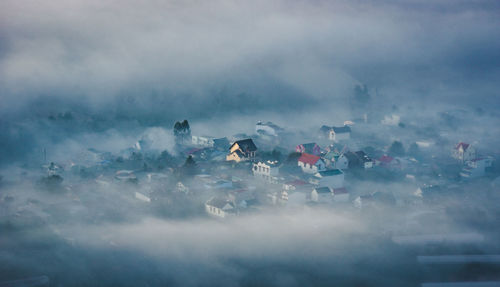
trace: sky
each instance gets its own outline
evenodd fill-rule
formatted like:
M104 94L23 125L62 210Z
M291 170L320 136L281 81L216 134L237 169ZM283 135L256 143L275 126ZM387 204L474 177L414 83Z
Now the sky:
M0 2L0 92L3 111L22 110L31 103L53 97L60 101L71 101L100 107L117 99L155 95L167 101L183 101L187 110L193 113L200 112L200 106L222 102L222 110L233 108L235 104L226 98L241 94L251 94L258 103L257 108L272 108L286 100L297 105L342 99L351 93L355 84L363 83L393 99L428 98L450 101L492 100L497 97L500 57L499 5L497 1L212 1L82 1L7 1ZM149 99L140 108L150 109Z
M51 161L68 166L89 148L118 154L142 138L153 139L154 150L175 153L172 128L176 120L189 119L193 135L231 136L237 133L253 134L256 120L275 122L295 135L286 145L294 146L307 139L322 125L340 125L359 116L348 107L356 85L366 85L372 98L371 109L380 109L380 116L397 112L406 128L381 126L378 118L364 126L355 124L353 131L365 136L359 149L376 142L380 149L398 139L407 148L417 140L428 140L433 146L425 153L448 157L448 149L461 140L475 144L482 153L499 155L500 57L500 1L479 0L365 0L293 0L215 1L105 0L1 0L0 5L0 179L0 195L12 194L19 211L0 207L0 212L26 214L51 224L32 222L21 217L12 225L28 225L26 234L13 233L0 241L5 250L0 251L0 280L49 273L52 282L136 286L170 285L189 286L211 285L244 286L268 284L274 286L360 285L399 286L418 283L414 256L392 242L384 227L407 233L469 232L469 223L455 223L443 209L439 215L426 210L409 220L385 208L373 214L308 208L255 214L223 222L201 218L156 218L151 210L138 206L120 185L92 180L73 185L69 176L63 183L74 191L63 196L41 193L33 182L40 179L40 162ZM384 191L414 193L415 183L395 184L368 181L357 186L362 192ZM496 198L478 199L472 203L496 212ZM497 224L497 212L484 221ZM2 180L19 182L2 185ZM421 231L410 225L419 223ZM10 272L21 265L17 274Z

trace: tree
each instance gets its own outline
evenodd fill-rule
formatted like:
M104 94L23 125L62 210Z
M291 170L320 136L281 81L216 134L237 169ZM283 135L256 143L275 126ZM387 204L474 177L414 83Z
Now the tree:
M366 84L362 84L364 85L356 85L354 91L354 98L356 102L361 103L367 103L370 99L371 98L369 92L368 94L368 89Z
M188 175L188 176L196 174L197 170L197 165L192 156L190 154L186 159L186 160L181 169L182 175Z
M184 164L185 168L186 167L196 166L196 163L191 155L189 155L186 159L185 163Z
M412 143L409 148L407 154L417 159L419 159L421 156L421 152L417 144L416 143Z
M404 156L405 154L405 150L402 143L399 141L394 141L389 149L388 153L392 156Z
M191 133L189 124L187 120L185 120L181 122L176 122L174 125L174 134L177 143L182 143L187 140L191 140Z
M293 152L289 154L286 160L286 164L293 165L297 165L297 162L299 158L300 158L302 154L298 152Z

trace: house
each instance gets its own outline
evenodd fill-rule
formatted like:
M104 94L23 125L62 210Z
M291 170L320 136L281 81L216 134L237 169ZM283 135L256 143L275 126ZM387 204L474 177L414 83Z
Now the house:
M260 120L256 125L255 129L257 134L274 136L278 136L280 133L284 131L284 129L278 126L271 122L262 123Z
M485 157L481 158L477 158L466 162L466 164L460 173L461 178L471 178L484 176L487 168L491 167L493 162L493 158L491 157Z
M51 164L45 165L42 167L46 169L48 175L56 175L62 172L63 171L63 167L59 165L54 163L54 162L49 163Z
M344 174L341 170L337 169L329 169L331 170L326 170L317 172L311 180L311 183L316 185L319 186L324 186L329 187L334 189L344 187Z
M377 164L378 166L394 170L399 169L401 170L405 168L409 161L399 157L392 157L387 155L383 155L377 160Z
M209 136L192 136L191 138L192 144L196 146L207 147L213 147L214 145L214 138Z
M328 203L332 202L333 198L333 194L332 190L328 187L317 187L312 190L311 195L311 201L315 202Z
M319 138L329 138L329 134L331 129L332 129L332 127L324 125L319 129Z
M307 143L305 144L301 144L297 146L296 147L296 152L301 153L306 153L318 156L321 154L321 148L315 143Z
M471 145L463 142L459 142L454 148L452 152L452 157L461 161L464 162L472 160L476 158L476 152L475 148Z
M226 156L226 160L229 161L234 161L238 162L246 160L250 160L254 159L256 154L257 148L252 140L253 139L245 139L243 140L239 140L235 142L231 145L229 154Z
M391 166L394 160L394 158L390 156L386 155L382 155L377 161L377 165L384 166L382 167L387 167Z
M368 169L373 167L373 160L366 155L363 151L358 151L354 152L347 152L343 155L347 158L348 162L348 167L351 168L361 168Z
M333 197L334 202L342 202L344 203L349 201L349 194L348 190L344 187L340 187L342 188L336 188L332 189Z
M351 128L348 126L345 126L341 127L332 127L330 131L329 130L329 134L328 138L332 141L338 142L340 141L349 140L350 138L351 132Z
M327 164L333 168L338 169L346 169L348 168L348 164L349 162L346 156L342 153L331 151L329 152L322 157L326 160L327 160Z
M224 218L237 214L237 210L235 205L231 200L219 197L214 197L210 199L205 203L205 209L208 214L215 217Z
M259 161L258 163L254 163L252 169L253 175L257 177L259 177L265 180L273 183L277 183L278 182L278 178L277 177L279 174L279 166L277 161L269 161L269 160L265 162Z
M179 181L176 185L175 191L179 193L181 193L188 194L190 191L189 187L188 187L181 182Z
M319 171L325 170L326 168L326 164L323 159L322 159L318 156L306 153L303 153L298 160L298 165L302 170L302 171L306 173L313 174Z

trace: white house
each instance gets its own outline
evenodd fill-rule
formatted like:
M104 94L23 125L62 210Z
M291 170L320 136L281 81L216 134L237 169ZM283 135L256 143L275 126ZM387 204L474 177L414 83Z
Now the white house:
M205 203L205 209L208 214L212 216L223 218L225 218L229 216L235 215L237 211L233 201L227 199L214 197L209 200Z
M311 195L311 201L316 202L327 203L331 203L333 199L333 193L331 188L327 187L317 187L312 190Z
M272 182L277 182L278 180L277 176L279 175L279 169L278 162L276 161L268 161L264 162L260 161L258 163L254 163L252 169L253 175L257 177L259 177L267 181Z
M317 173L318 171L322 171L326 169L326 165L325 161L318 156L313 155L305 153L304 152L298 160L298 165L302 170L303 172L311 174Z
M452 152L452 156L457 159L463 162L469 161L475 159L476 157L476 152L475 148L471 145L463 142L459 142L455 147Z
M347 157L342 153L334 152L335 151L331 151L322 157L325 158L328 162L329 160L329 166L330 166L336 169L347 169L348 167L349 162Z
M467 161L465 166L460 173L461 177L466 178L480 177L485 175L486 168L491 167L493 162L493 158L491 157L485 157L483 158L478 158L468 161Z
M329 187L335 189L344 187L344 174L341 170L337 169L332 169L330 170L320 171L314 175L314 178L310 181L318 186L324 186Z
M351 129L349 126L345 126L341 127L332 127L329 133L329 139L336 142L350 139Z

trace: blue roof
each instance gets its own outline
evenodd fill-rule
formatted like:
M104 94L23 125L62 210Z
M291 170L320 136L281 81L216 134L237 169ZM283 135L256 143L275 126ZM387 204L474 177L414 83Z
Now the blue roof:
M323 177L328 176L332 176L342 174L344 173L341 170L337 169L332 169L330 170L323 171L317 172Z

